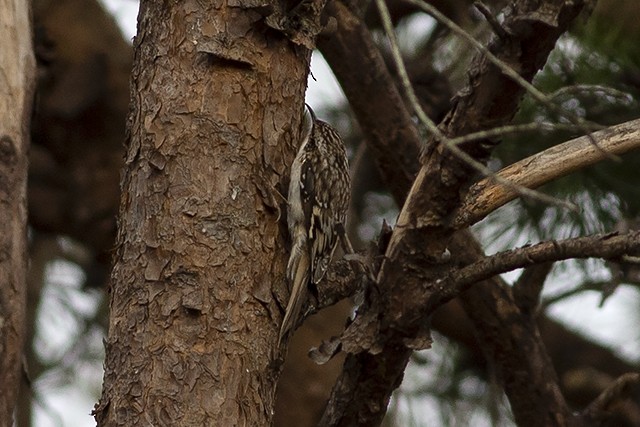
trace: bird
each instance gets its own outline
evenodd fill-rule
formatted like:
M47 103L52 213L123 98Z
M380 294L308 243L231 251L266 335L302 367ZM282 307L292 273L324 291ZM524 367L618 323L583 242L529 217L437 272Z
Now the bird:
M350 197L351 184L347 154L344 143L338 132L329 124L318 119L312 109L306 104L303 120L301 136L298 151L291 168L287 202L287 222L291 243L291 251L286 270L286 277L291 291L279 335L279 344L296 326L303 305L310 291L316 291L328 268L339 239L338 231L344 228Z

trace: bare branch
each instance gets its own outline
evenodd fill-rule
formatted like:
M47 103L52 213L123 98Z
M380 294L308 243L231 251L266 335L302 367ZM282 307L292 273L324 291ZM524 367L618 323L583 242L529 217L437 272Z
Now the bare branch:
M559 241L547 241L534 245L506 251L486 257L460 269L455 270L438 284L438 290L430 302L428 312L432 311L439 306L456 297L475 283L489 278L493 276L520 268L538 264L574 258L615 258L627 254L634 255L640 253L640 231L633 231L623 235L611 234L598 235L568 239Z
M422 9L436 19L441 22L486 56L489 61L499 68L514 81L523 88L537 101L552 111L566 118L572 123L582 129L586 134L592 144L598 149L597 142L589 137L589 128L597 125L589 122L556 104L552 102L552 98L542 92L521 76L508 64L500 59L471 35L440 12L432 5L426 2L418 0L405 0L405 1ZM498 30L497 35L503 39L508 32L498 25L502 31ZM614 155L605 154L613 160L618 160ZM483 11L481 6L480 11L484 14L489 11ZM491 26L498 23L490 21Z
M617 156L640 147L640 118L592 134L601 149L596 149L586 136L580 137L558 145L513 164L501 170L497 175L510 182L529 188L536 188L546 183L607 158L601 151L604 150ZM455 228L464 228L479 221L494 210L517 197L517 192L503 184L494 182L491 178L487 178L472 186L457 214L454 224Z
M573 288L555 295L550 296L543 299L542 304L543 308L545 308L556 303L586 291L592 291L603 292L608 287L612 285L611 281L586 281L577 286Z
M568 95L573 95L577 93L584 92L596 93L600 92L608 96L620 99L621 100L630 101L633 97L628 93L624 92L609 86L584 84L576 85L566 86L559 89L549 95L551 99L559 98Z
M537 100L546 105L551 103L545 94L541 92L530 83L522 77L510 66L491 52L490 50L462 28L448 18L432 5L426 2L418 0L404 0L407 2L419 8L440 22L441 22L475 48L477 49L491 62L514 81L516 82ZM502 34L505 34L503 30Z
M438 296L429 303L428 308L429 313L479 281L504 272L536 263L545 263L572 258L598 257L615 258L625 254L640 252L640 232L636 231L623 235L601 235L570 239L554 242L545 242L535 245L504 252L481 259L465 267L454 271L447 277L438 283L439 292L433 295ZM319 306L335 303L339 299L355 292L354 278L345 260L334 264L334 268L328 274L328 281L322 289ZM370 368L376 364L378 359L368 354L351 356L353 366L360 366L353 360L360 360ZM395 351L394 360L403 360L407 350L399 346ZM325 425L333 425L330 421L339 415L334 413L326 416ZM389 370L390 377L382 381L392 383L397 380ZM368 371L357 374L364 377ZM344 383L338 387L347 387Z
M505 136L511 134L516 134L526 132L537 132L542 133L546 131L557 131L561 130L570 131L575 131L579 129L574 125L558 123L540 122L531 122L531 123L512 125L507 125L481 131L471 133L458 137L450 139L450 144L459 145L469 142ZM596 129L602 129L599 125Z
M407 73L398 44L389 12L384 0L374 0L379 11L384 30L390 42L392 55L403 87L410 102L421 123L427 128L429 132L435 136L437 140L443 141L447 139L438 128L436 124L426 115L419 102ZM470 162L475 162L472 158Z
M474 6L485 18L489 24L496 35L502 38L508 37L508 35L504 28L500 24L489 8L485 4L480 1L475 1Z
M456 156L478 172L497 181L501 184L511 188L522 196L543 202L563 207L574 211L578 210L576 206L563 200L554 198L546 195L515 184L496 175L487 167L482 163L478 161L464 151L442 133L431 119L426 115L419 102L412 85L409 80L406 70L395 35L389 13L384 0L375 0L381 16L381 20L386 33L391 45L392 54L400 77L403 88L409 101L417 115L420 122L434 137L438 141L442 143ZM505 64L503 65L510 69L520 80L524 81L519 75ZM585 125L579 125L580 129Z
M456 297L474 284L488 278L520 268L539 265L546 265L541 273L545 277L552 262L570 259L599 258L610 259L628 255L640 255L640 231L631 231L625 234L604 234L553 241L547 241L536 244L502 252L485 257L459 269L455 269L436 282L436 291L428 304L427 314L429 314L441 305ZM357 289L355 273L348 266L348 261L339 261L333 264L327 275L327 281L321 290L316 310L334 304L341 299L352 295Z

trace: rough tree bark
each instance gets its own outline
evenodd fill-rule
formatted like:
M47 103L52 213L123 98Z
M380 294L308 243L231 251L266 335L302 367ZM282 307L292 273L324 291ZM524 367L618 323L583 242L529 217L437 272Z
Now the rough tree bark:
M266 27L262 16L248 5L223 2L166 2L141 1L132 77L128 143L122 189L116 260L112 275L109 328L103 393L95 412L98 425L268 425L272 420L275 388L280 362L275 346L284 298L277 302L274 293L284 295L285 234L280 226L277 190L282 193L299 131L310 51L289 41L285 36Z
M3 34L0 44L0 324L0 382L2 389L0 396L0 426L10 426L20 384L21 373L22 349L25 331L26 272L27 264L27 210L26 201L28 133L31 114L35 69L33 53L29 3L21 0L2 0L0 4L0 24Z

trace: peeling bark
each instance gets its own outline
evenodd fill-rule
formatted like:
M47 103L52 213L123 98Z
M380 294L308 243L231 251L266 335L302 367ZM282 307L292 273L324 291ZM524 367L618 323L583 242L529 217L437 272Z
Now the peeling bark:
M260 13L223 2L141 2L132 82L125 173L123 177L116 261L112 276L109 331L103 393L95 412L98 425L269 425L273 415L275 384L279 374L281 355L274 351L284 298L278 301L276 295L285 295L283 275L285 251L284 228L280 226L275 190L283 192L299 131L310 51L265 28Z

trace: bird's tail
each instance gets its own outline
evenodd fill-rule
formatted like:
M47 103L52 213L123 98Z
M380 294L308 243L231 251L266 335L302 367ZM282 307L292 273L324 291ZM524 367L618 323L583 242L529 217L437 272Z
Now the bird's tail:
M280 331L278 345L282 342L283 338L292 330L300 314L301 309L307 295L310 262L309 255L303 248L298 245L293 246L287 267L287 277L291 288L291 292L285 314Z

